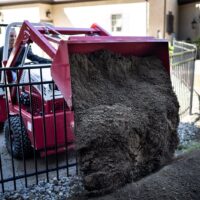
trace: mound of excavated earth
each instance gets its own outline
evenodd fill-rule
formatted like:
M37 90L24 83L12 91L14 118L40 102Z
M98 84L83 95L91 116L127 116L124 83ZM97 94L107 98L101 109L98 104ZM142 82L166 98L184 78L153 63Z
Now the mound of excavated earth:
M107 51L98 51L90 54L73 54L70 58L72 82L73 99L75 115L75 128L79 158L80 171L83 177L85 187L90 194L97 194L109 192L127 183L138 179L157 169L168 162L173 156L175 150L178 144L178 139L176 130L179 122L178 112L179 106L175 95L171 86L170 78L160 60L154 57L139 58L132 56L123 56Z

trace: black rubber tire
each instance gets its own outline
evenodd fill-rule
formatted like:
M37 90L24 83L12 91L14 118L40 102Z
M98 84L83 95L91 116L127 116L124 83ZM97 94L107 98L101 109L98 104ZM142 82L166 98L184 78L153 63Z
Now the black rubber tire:
M4 123L2 122L0 122L0 134L2 132L4 125Z
M22 119L22 124L19 116L11 116L10 119L10 131L9 130L9 120L7 119L4 125L5 139L6 148L10 154L13 154L13 157L18 159L22 159L23 157L26 158L30 157L32 154L33 150L31 146L31 143L28 137L24 124ZM11 139L12 141L12 148L11 145ZM9 135L9 131L10 133Z

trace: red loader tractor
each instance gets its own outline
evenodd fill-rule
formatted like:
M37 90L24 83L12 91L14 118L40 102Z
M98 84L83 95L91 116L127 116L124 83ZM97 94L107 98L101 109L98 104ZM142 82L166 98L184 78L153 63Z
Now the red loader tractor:
M1 105L7 104L8 117L5 122L4 128L5 132L6 145L9 152L16 158L20 158L29 156L33 148L40 152L41 156L46 156L58 152L62 152L69 148L73 148L73 143L75 139L74 130L74 114L72 96L70 65L69 59L71 54L76 53L85 54L100 50L107 50L124 55L132 55L141 57L154 55L158 57L169 72L169 68L168 43L163 40L157 40L151 37L123 37L111 36L104 30L100 27L94 24L91 28L63 28L48 26L35 26L26 20L22 25L14 47L9 57L4 57L3 61L5 74L4 78L8 96L7 103L0 101ZM34 43L47 54L52 61L51 64L27 64L24 62L17 68L14 67L17 59L24 47L28 50L30 43ZM12 76L12 71L17 71L15 81ZM26 60L26 54L23 59ZM5 120L5 114L3 119Z

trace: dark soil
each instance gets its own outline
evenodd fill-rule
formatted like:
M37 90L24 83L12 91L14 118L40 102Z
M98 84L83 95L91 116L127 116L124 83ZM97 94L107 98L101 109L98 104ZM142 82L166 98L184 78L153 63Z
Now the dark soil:
M129 184L122 188L109 195L97 198L89 198L85 196L80 196L76 198L73 198L73 200L88 200L86 199L95 200L199 200L200 198L200 150L194 151L184 155L178 157L170 164L164 167L159 171L144 178L136 182Z
M175 95L172 89L170 79L160 60L154 57L140 58L132 56L127 57L106 51L100 51L85 55L75 54L70 57L72 81L73 99L75 114L75 129L77 140L77 148L79 156L79 161L80 171L83 177L85 187L89 194L94 195L109 192L124 185L129 182L135 181L164 165L170 161L178 144L178 139L176 130L179 122L178 111L179 106Z

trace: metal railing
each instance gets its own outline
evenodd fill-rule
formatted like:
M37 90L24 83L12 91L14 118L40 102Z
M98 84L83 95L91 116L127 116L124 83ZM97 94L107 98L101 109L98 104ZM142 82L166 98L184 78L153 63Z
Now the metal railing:
M78 173L76 154L74 146L73 123L73 111L69 110L61 94L52 80L47 76L50 71L50 65L35 65L23 66L23 71L21 67L15 68L0 68L0 73L4 73L4 81L0 86L4 94L0 94L0 99L5 101L4 104L6 113L0 113L0 115L4 114L4 119L0 123L4 123L4 130L0 130L0 192L4 192L8 190L14 190L31 185L36 184L41 180L49 181L50 179L55 177L58 179L64 176L74 175ZM11 82L7 81L14 72L17 79Z
M195 45L190 44L183 42L178 41L174 41L173 44L174 49L172 55L170 55L171 71L171 79L173 87L179 101L180 107L180 117L182 117L188 114L192 113L193 94L194 86L194 78L195 66L195 62L197 51L197 49Z

